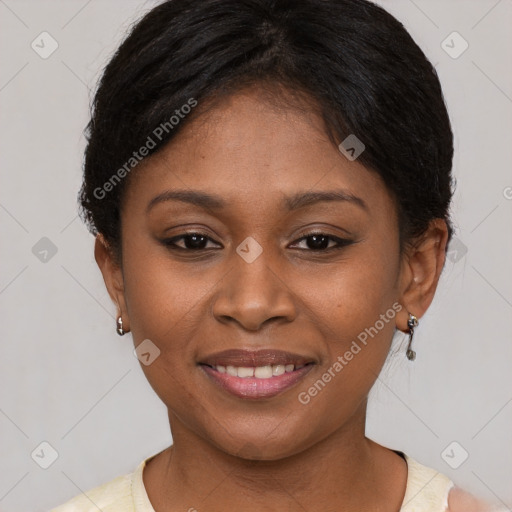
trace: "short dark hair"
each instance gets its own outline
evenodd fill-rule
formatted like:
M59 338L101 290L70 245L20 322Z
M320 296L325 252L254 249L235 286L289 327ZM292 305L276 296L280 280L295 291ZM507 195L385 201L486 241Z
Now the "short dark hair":
M105 68L93 101L91 118L86 130L87 141L83 182L79 197L81 215L93 234L101 233L119 256L120 252L120 207L127 179L121 179L134 167L133 152L146 145L148 156L158 151L201 112L201 105L233 93L248 85L281 86L295 94L305 94L323 118L330 140L337 145L352 133L364 143L366 149L357 159L361 164L379 174L395 199L398 211L401 246L424 233L432 219L441 218L447 222L450 239L453 231L449 216L453 180L451 174L453 151L453 135L438 76L435 69L401 23L379 6L364 0L168 0L153 8L138 21ZM194 101L200 106L174 123L170 120Z

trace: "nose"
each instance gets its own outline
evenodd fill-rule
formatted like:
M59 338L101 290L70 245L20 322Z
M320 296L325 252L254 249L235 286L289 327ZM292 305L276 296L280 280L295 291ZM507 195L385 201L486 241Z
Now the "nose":
M293 292L285 281L283 273L266 256L266 251L264 251L255 261L248 263L237 254L234 254L231 270L225 276L221 282L221 288L215 298L213 306L213 313L216 319L223 323L229 323L236 322L247 331L256 331L261 329L263 325L281 321L286 322L292 322L296 315L296 307L293 298Z

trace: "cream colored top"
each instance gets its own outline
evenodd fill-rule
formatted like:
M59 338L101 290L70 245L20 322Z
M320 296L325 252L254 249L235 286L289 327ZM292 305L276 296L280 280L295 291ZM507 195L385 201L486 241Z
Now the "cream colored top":
M83 494L79 495L62 505L49 512L96 512L100 511L105 512L156 512L152 506L145 489L142 476L145 465L155 454L140 463L134 472L116 478ZM422 465L410 457L404 454L408 467L408 474L404 499L399 512L445 512L447 508L449 491L455 485L449 478L433 469Z

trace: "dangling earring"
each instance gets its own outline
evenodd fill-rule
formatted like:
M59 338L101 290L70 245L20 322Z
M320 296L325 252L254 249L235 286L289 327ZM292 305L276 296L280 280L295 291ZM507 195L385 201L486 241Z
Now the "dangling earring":
M417 317L410 313L409 312L409 316L407 324L409 329L409 338L408 345L406 353L407 358L411 361L415 360L416 356L416 352L411 348L414 332L414 328L418 326L419 323Z
M122 318L120 315L117 319L117 324L116 331L118 335L122 336L124 335L126 331L124 331L123 326Z

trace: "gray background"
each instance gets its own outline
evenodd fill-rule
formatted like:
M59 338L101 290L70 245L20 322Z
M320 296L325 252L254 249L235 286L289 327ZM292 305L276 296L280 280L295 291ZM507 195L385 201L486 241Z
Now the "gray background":
M93 239L77 216L76 194L79 187L89 100L100 71L127 29L154 2L85 0L49 1L0 0L1 49L0 86L1 129L0 256L1 355L0 360L0 511L44 511L85 490L133 470L140 461L171 443L166 410L144 379L129 336L120 339L115 332L115 312L93 258ZM404 356L405 337L395 338L400 352L389 360L371 395L367 434L380 443L405 452L482 497L512 506L512 438L511 331L512 281L511 271L512 143L511 0L381 0L381 4L401 20L438 69L454 126L456 149L454 171L458 181L453 210L457 231L434 303L416 331L417 360L410 364ZM469 43L469 48L456 59L447 54L441 43L455 30ZM46 31L58 42L58 49L45 60L31 48L34 40L39 52L51 50L51 41L41 32ZM444 44L451 53L462 50L462 41L452 37ZM39 466L52 462L52 449L39 445L46 440L59 456L46 470Z

